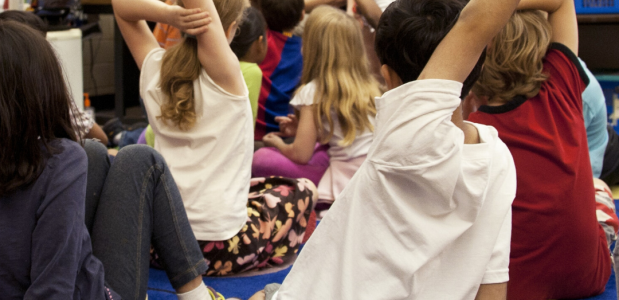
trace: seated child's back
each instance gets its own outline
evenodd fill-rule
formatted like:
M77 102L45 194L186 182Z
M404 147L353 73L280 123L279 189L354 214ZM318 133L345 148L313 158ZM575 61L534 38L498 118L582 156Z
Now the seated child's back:
M390 90L376 101L377 114L374 140L365 161L307 243L275 299L473 299L484 284L507 283L512 201L516 187L514 163L506 146L492 127L463 122L458 116L463 86L466 94L481 68L481 61L468 79L464 80L483 51L483 47L494 33L490 28L500 28L504 19L515 5L488 1L472 1L462 14L464 21L454 26L451 34L436 48L450 30L463 5L459 0L398 0L387 9L381 18L377 31L376 48L382 64L382 72ZM459 48L476 49L465 59L455 61L449 57L451 51L439 51L447 40L447 49ZM448 60L451 67L461 71L458 76L447 76L452 70L439 69L436 62ZM485 38L471 39L472 25L487 29L478 33ZM484 7L494 11L493 18L479 18ZM442 79L415 80L426 78L458 78L459 82ZM497 12L497 6L512 8ZM424 45L415 42L425 40Z
M263 136L267 133L279 130L279 124L273 119L277 116L286 116L290 111L289 103L293 93L299 84L303 65L303 61L301 53L302 42L300 37L292 35L292 30L302 19L304 15L304 0L261 0L260 7L268 26L267 35L267 53L263 62L259 65L263 73L262 85L258 102L258 111L254 140L261 141Z
M511 250L509 299L582 298L602 292L610 274L610 257L604 231L596 219L596 202L582 110L582 93L588 83L588 78L573 51L564 44L550 43L555 37L550 34L550 25L540 11L523 11L515 14L506 27L495 39L490 48L484 71L474 89L475 95L488 97L490 106L483 106L469 116L469 120L495 126L514 157L517 169L518 190L513 206L513 231ZM552 25L552 33L556 33L556 27Z

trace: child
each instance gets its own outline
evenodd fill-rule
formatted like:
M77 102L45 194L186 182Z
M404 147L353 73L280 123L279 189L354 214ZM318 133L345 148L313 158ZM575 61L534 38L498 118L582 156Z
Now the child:
M245 13L246 17L239 28L239 34L235 36L231 44L232 50L239 59L242 73L244 79L249 91L249 95L252 111L254 126L255 126L258 108L258 101L262 80L262 72L258 65L264 60L267 51L266 36L266 23L262 15L259 10L253 7L248 7Z
M282 133L269 133L264 138L265 145L275 147L279 152L264 148L257 151L253 157L262 155L279 156L281 162L275 165L285 166L288 159L297 164L307 164L314 152L314 146L317 141L329 145L330 166L318 184L318 203L332 204L365 159L372 142L376 110L373 98L380 95L379 85L370 72L360 29L357 22L341 10L328 6L322 6L313 10L305 25L303 53L305 53L303 74L300 87L290 104L299 112L299 120L293 117L279 118ZM287 144L281 139L282 134L295 136L293 144Z
M102 144L107 145L108 140L106 135L99 125L94 121L92 117L77 108L74 102L71 102L71 109L70 111L76 132L77 136L83 139L98 139ZM0 20L13 20L25 24L41 33L45 37L47 34L47 24L39 17L33 13L21 11L12 10L0 13Z
M52 48L38 32L22 24L0 20L0 118L0 137L3 142L3 149L0 153L0 241L0 255L3 259L0 270L0 287L3 299L120 299L145 299L147 289L149 248L152 243L167 263L166 271L180 299L214 299L216 293L207 290L200 275L207 269L190 227L176 186L163 159L151 149L139 146L129 147L119 153L115 163L110 167L105 147L99 143L87 141L84 149L78 144L70 113L71 102L58 61ZM96 202L85 201L87 183L98 181L100 197ZM92 244L85 222L85 213L93 216Z
M463 9L460 0L397 0L381 16L377 31L376 48L382 63L382 73L390 90L376 100L377 114L375 135L368 157L309 240L274 299L504 299L506 291L511 220L511 205L516 188L514 163L508 150L492 127L463 122L460 113L460 97L464 86L465 95L478 74L481 64L480 56L485 46L500 29L515 9L518 0L473 0Z
M556 299L589 297L603 292L611 272L610 242L615 239L618 223L608 188L598 182L594 183L587 147L587 137L584 125L581 96L588 83L588 78L577 58L578 36L574 2L570 0L524 0L519 4L518 9L540 9L548 13L547 20L542 12L532 10L520 11L513 15L508 24L490 44L483 72L473 91L479 97L487 97L488 104L469 116L469 120L494 126L511 151L517 168L518 190L513 206L513 232L511 244L509 299Z
M180 7L167 5L155 0L117 0L114 6L119 27L141 71L140 92L147 110L150 123L155 134L155 148L167 160L184 202L190 224L209 265L206 275L226 275L272 264L282 264L283 259L295 254L304 235L308 217L312 210L313 186L304 179L272 178L258 178L250 181L250 171L253 148L252 137L253 127L247 88L242 77L238 59L229 47L248 4L245 0L186 0L178 3L192 9L201 9L209 14L213 21L206 32L187 31L188 36L179 44L168 50L160 48L144 20L161 21L178 18ZM207 20L201 19L190 23L194 27Z
M304 18L304 0L261 0L259 5L268 26L267 37L267 53L263 62L259 65L263 73L263 78L259 100L258 112L254 137L254 141L262 141L263 136L268 133L279 130L279 126L275 120L276 116L285 116L290 112L289 103L293 92L299 84L303 65L301 50L302 45L300 37L292 35L292 30Z

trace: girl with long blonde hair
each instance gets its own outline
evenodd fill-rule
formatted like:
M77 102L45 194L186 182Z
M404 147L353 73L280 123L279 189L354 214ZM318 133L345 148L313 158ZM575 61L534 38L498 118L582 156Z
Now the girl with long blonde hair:
M182 197L190 225L209 266L206 275L227 275L283 262L284 257L294 255L303 237L311 209L315 187L303 179L265 178L251 179L250 172L253 149L253 132L252 115L247 87L243 79L238 59L231 49L230 44L243 18L243 12L249 5L248 0L189 0L177 1L177 5L168 5L156 0L114 0L114 8L120 29L141 71L140 90L155 137L154 148L165 158ZM180 43L167 50L161 48L143 20L170 23L187 34ZM197 13L191 17L176 13L179 9L179 5ZM275 230L276 222L282 225Z
M277 118L281 131L269 134L263 138L266 145L276 147L284 157L297 164L307 164L312 156L316 142L329 145L330 166L318 184L319 202L332 203L365 159L373 139L374 121L376 110L373 98L381 95L378 83L371 74L359 24L340 10L325 5L315 9L307 21L303 35L304 41L303 45L304 65L300 86L290 103L298 112L298 118L293 115ZM288 145L281 139L286 136L295 136L294 142Z

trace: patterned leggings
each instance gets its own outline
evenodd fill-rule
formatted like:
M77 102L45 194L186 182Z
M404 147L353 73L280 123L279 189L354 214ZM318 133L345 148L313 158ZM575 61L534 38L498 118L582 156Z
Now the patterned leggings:
M204 255L205 260L209 266L206 275L219 276L234 274L258 268L262 268L283 263L285 258L296 254L305 234L307 223L313 206L311 184L305 179L294 179L278 177L271 177L267 178L252 178L247 207L248 217L246 224L238 234L225 241L198 241Z

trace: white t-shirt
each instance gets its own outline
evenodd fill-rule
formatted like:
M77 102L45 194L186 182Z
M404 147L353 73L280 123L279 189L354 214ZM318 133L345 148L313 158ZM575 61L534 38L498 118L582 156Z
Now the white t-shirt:
M375 1L382 11L384 12L385 10L391 3L395 1L396 0L375 0Z
M190 224L197 239L208 241L226 240L239 232L247 219L246 205L248 197L253 149L253 135L252 114L247 90L243 96L232 95L213 82L204 69L194 82L195 108L197 115L197 121L194 127L187 131L182 131L176 126L167 124L157 117L161 115L160 105L167 100L159 87L161 63L165 50L155 49L146 56L143 64L140 79L140 93L147 111L150 124L156 136L154 148L163 155L171 171L182 197Z
M377 127L374 140L367 159L335 202L302 251L275 298L279 300L298 299L417 299L474 299L480 284L507 282L511 231L511 206L516 190L516 176L514 163L510 153L494 128L476 124L482 144L464 145L464 133L450 121L451 115L460 103L461 83L444 80L422 80L409 83L388 92L377 101Z
M357 132L355 139L351 145L344 147L340 146L338 143L344 139L344 135L342 131L335 110L332 113L332 118L334 125L334 133L328 144L330 147L328 151L331 160L348 160L368 154L374 135L372 131L366 130L361 133ZM303 106L313 105L316 85L314 81L312 81L299 90L290 102L290 103L295 109L299 109ZM323 135L327 135L330 129L329 125L326 121L326 118L323 118ZM368 118L373 126L375 122L375 118L371 116Z

